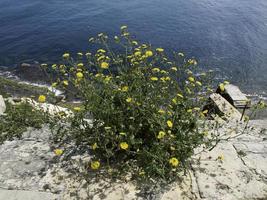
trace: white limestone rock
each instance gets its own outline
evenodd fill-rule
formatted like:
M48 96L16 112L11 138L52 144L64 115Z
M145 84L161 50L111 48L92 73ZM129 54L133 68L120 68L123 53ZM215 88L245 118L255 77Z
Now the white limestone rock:
M0 95L0 115L3 115L6 110L6 107L4 99L2 95Z

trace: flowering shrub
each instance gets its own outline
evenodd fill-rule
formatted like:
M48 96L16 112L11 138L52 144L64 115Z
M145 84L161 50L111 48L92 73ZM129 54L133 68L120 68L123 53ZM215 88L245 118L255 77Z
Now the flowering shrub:
M74 109L75 117L71 119L71 126L67 127L67 132L78 144L85 143L91 148L94 158L88 166L93 170L98 171L106 170L110 173L121 172L130 172L134 176L146 178L154 178L169 179L177 177L179 171L186 168L188 159L194 152L195 148L205 143L205 134L200 129L199 119L208 112L201 109L209 91L207 74L199 71L197 67L197 61L193 58L187 59L183 53L174 53L172 59L168 58L163 48L155 48L147 44L140 44L132 38L125 25L121 29L121 36L115 36L112 41L103 33L89 40L93 44L104 46L93 53L78 53L75 60L69 53L64 53L62 64L53 64L52 68L59 78L51 86L75 92L82 100L82 106ZM119 54L110 49L109 41L114 42L125 49L125 53ZM93 119L91 124L87 119Z

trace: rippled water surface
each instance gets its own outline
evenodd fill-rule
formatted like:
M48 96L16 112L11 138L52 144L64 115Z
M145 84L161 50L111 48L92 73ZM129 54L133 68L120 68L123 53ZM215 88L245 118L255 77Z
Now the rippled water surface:
M236 82L247 91L256 90L261 93L267 90L267 0L149 0L75 0L0 0L0 65L12 65L20 62L36 60L43 62L50 60L56 60L65 51L77 51L90 49L88 38L100 32L104 32L113 35L118 34L120 25L127 24L131 32L142 41L151 43L155 46L160 46L170 50L183 51L188 55L197 57L201 65L218 70L228 78Z

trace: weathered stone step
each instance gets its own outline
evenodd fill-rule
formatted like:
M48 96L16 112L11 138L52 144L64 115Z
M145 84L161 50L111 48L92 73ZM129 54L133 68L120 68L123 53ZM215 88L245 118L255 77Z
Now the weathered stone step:
M31 191L15 190L8 190L0 189L0 200L56 200L57 198L58 197L54 194L46 192Z

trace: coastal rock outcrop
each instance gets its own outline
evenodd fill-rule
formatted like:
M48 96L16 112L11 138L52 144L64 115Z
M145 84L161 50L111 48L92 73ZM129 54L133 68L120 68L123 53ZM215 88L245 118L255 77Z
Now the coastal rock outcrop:
M181 177L181 181L172 184L165 187L156 184L152 187L140 186L135 184L125 177L125 180L115 181L97 180L97 176L87 169L91 159L89 148L87 146L78 148L72 143L60 147L64 152L61 157L56 156L53 151L57 146L51 141L52 134L48 127L46 126L39 130L28 129L23 135L22 140L7 141L0 145L0 199L4 199L15 200L33 199L46 200L61 199L72 200L81 199L85 200L90 199L96 200L104 199L109 200L118 199L137 200L149 199L174 200L178 199L185 200L193 199L198 200L226 200L263 199L267 197L267 170L266 166L267 160L267 131L266 133L267 123L267 120L253 121L245 133L243 134L243 129L246 125L242 122L226 122L219 131L226 134L232 138L219 143L213 150L202 152L200 148L197 154L191 159L191 168Z

